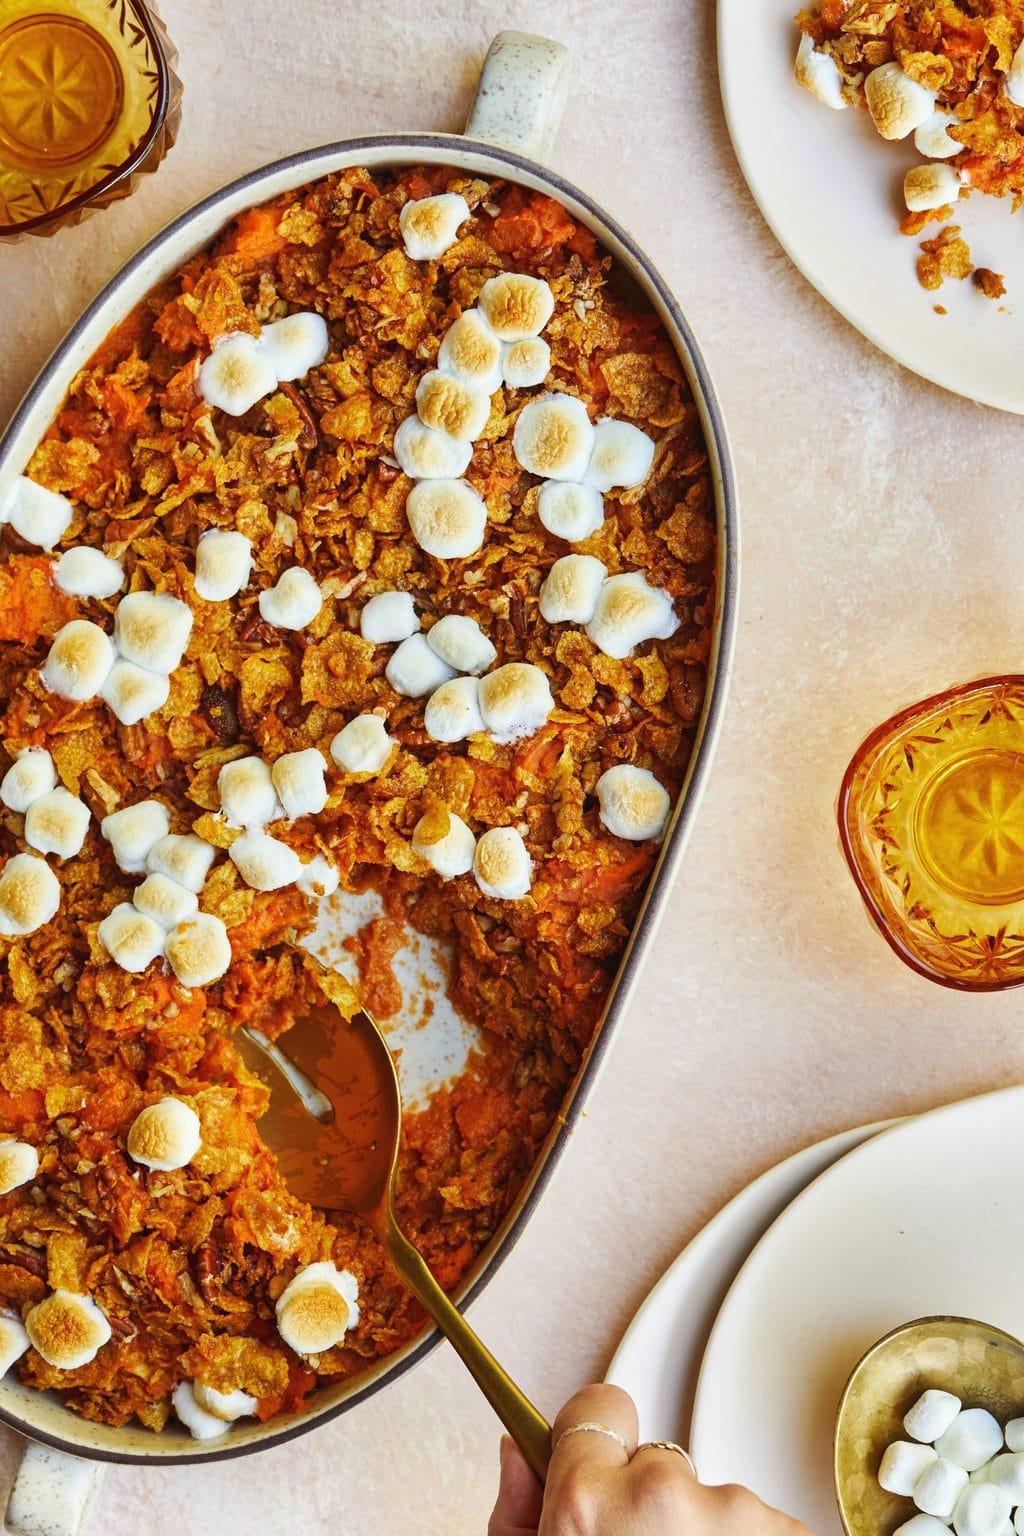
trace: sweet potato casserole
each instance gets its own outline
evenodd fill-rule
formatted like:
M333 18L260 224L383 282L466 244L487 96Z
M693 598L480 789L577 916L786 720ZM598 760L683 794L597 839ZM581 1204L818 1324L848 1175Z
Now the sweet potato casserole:
M321 988L350 1016L360 997L298 947L322 897L376 889L384 910L357 935L362 999L385 1020L408 1008L390 963L409 926L451 946L450 998L486 1039L458 1081L405 1121L400 1216L443 1284L453 1287L497 1228L530 1170L590 1042L688 761L704 694L714 606L714 510L699 416L663 327L589 233L548 197L432 167L375 175L355 168L248 212L126 317L81 372L4 506L0 609L2 861L0 873L0 1364L92 1420L162 1429L173 1407L197 1435L225 1433L232 1418L295 1410L318 1384L350 1376L413 1337L424 1320L357 1219L327 1218L291 1196L258 1129L267 1094L231 1043L243 1024L275 1039Z

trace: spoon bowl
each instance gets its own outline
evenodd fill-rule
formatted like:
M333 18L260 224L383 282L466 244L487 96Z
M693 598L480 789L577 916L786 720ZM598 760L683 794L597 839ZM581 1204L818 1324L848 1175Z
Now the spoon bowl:
M400 1226L394 1206L402 1123L401 1089L393 1056L375 1019L365 1010L349 1020L327 999L323 1003L296 1016L278 1046L255 1031L240 1030L234 1039L245 1062L270 1088L270 1103L259 1124L262 1138L274 1151L288 1188L299 1198L324 1210L347 1211L364 1219L381 1242L399 1276L458 1353L537 1476L544 1481L550 1456L550 1426L474 1333Z
M1024 1344L998 1328L970 1319L937 1315L906 1323L875 1342L853 1369L839 1402L834 1435L834 1472L837 1503L846 1536L888 1536L915 1513L908 1499L884 1491L876 1480L882 1453L892 1441L907 1438L902 1419L923 1391L933 1387L956 1394L966 1407L985 1407L1002 1423L1024 1413Z

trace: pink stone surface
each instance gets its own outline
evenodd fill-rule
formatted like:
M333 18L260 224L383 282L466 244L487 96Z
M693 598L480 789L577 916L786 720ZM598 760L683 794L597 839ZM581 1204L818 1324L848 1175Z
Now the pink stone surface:
M602 1082L531 1228L471 1314L475 1325L537 1403L551 1414L576 1385L601 1375L628 1320L665 1265L731 1195L777 1159L836 1130L1021 1080L1020 1000L1012 994L972 998L934 987L902 967L869 925L838 852L833 806L842 770L865 732L901 705L969 677L1024 668L1019 422L947 395L894 365L835 315L789 264L760 218L733 159L717 93L712 0L659 0L600 8L580 0L483 6L453 1L280 5L267 0L163 0L186 88L180 143L128 201L53 239L0 248L3 312L0 420L86 302L139 243L206 191L261 162L326 140L369 131L460 127L490 34L505 26L541 31L573 48L574 86L553 162L630 227L675 287L705 352L730 429L742 503L744 564L736 670L721 746L681 879ZM318 1433L260 1457L198 1469L112 1468L90 1529L105 1536L206 1536L211 1530L269 1536L294 1528L346 1536L483 1536L496 1478L498 1426L452 1353L444 1347L404 1380ZM10 1478L20 1449L15 1435L0 1434L0 1480Z

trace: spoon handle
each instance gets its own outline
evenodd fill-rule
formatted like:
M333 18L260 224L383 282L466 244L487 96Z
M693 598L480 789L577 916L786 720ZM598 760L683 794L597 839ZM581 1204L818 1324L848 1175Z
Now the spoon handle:
M390 1213L384 1234L386 1248L398 1274L457 1352L541 1483L545 1480L551 1452L551 1429L548 1423L489 1352L437 1281L421 1255L401 1229Z

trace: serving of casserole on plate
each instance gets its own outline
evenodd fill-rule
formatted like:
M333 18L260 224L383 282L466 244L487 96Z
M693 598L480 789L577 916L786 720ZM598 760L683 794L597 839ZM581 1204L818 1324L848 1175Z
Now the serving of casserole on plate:
M6 491L0 592L3 812L0 930L7 964L0 1007L0 1363L88 1419L162 1429L174 1407L196 1436L223 1437L232 1421L297 1411L318 1385L351 1378L416 1336L424 1320L357 1219L326 1218L291 1197L258 1133L266 1089L241 1063L231 1033L245 1025L275 1039L323 986L345 1014L364 1000L384 1021L423 1007L398 984L391 960L409 928L450 946L449 997L484 1041L458 1079L405 1121L400 1216L441 1281L456 1287L500 1225L529 1175L585 1056L643 897L699 728L716 620L714 491L699 413L665 329L624 271L553 197L515 184L427 164L394 172L351 168L246 212L129 313L80 371L21 477ZM318 899L372 890L382 906L349 942L361 987L322 974L295 941L313 927Z

